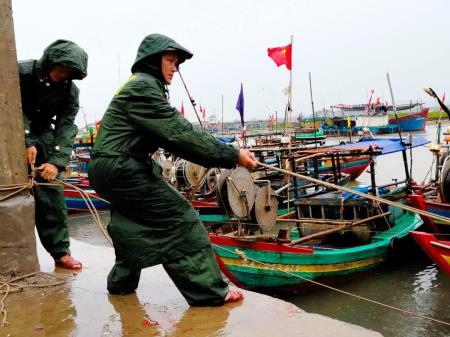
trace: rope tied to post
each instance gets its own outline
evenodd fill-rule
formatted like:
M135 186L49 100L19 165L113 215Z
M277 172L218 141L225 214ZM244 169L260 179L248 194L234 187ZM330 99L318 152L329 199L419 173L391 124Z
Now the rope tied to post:
M5 302L8 295L13 292L17 292L30 287L47 287L61 285L67 282L67 279L61 276L56 275L39 271L22 276L13 278L7 281L0 281L0 294L4 294L0 299L0 315L4 317L0 320L0 327L5 327L8 323L7 319L8 313L6 309ZM95 222L110 245L112 246L112 242L104 227L101 222L100 217L91 199L93 197L100 199L108 203L108 201L91 194L72 184L70 184L58 179L53 179L54 182L44 183L37 182L35 179L38 171L32 166L27 183L20 184L0 185L0 192L4 191L11 192L0 198L0 202L9 199L22 192L27 190L31 190L34 186L61 186L69 188L78 192L85 202ZM17 281L26 279L38 275L46 275L60 279L60 281L53 282L46 284L34 284L30 285L26 284L18 284ZM7 288L4 290L1 288Z

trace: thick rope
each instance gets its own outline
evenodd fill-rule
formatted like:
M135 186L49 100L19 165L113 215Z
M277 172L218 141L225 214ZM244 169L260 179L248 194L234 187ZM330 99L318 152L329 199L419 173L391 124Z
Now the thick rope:
M14 278L6 282L0 282L0 289L4 287L7 289L0 292L4 294L0 300L0 313L3 317L0 323L0 327L4 327L8 325L7 318L8 313L5 306L5 301L7 297L10 293L19 291L25 288L38 287L40 288L61 285L67 283L67 279L58 275L38 271ZM61 281L54 282L42 285L38 285L34 284L32 285L20 284L14 283L23 279L34 276L39 274L44 274L56 278L60 279ZM11 286L15 287L15 289L11 289Z
M355 298L394 310L398 311L404 314L417 317L426 320L449 326L450 326L450 323L448 322L436 319L399 308L368 298L345 291L322 283L317 281L312 280L290 272L282 270L281 269L257 260L247 257L244 252L237 249L234 251L218 245L212 243L212 246L216 247L233 254L237 256L244 261L248 260L256 263L268 268L290 276L298 278L310 283L332 290Z
M8 314L5 305L5 300L10 293L19 291L25 288L36 287L46 287L59 285L68 281L64 278L54 274L39 272L29 274L14 278L6 282L0 282L0 289L4 287L7 289L0 292L4 294L0 300L0 313L3 317L0 323L0 327L3 327L7 325L7 316ZM0 186L0 191L10 190L14 191L0 198L0 202L12 197L17 194L22 192L22 191L31 189L35 186L64 186L69 188L78 192L85 202L93 218L95 223L111 246L112 246L112 241L102 224L98 213L91 199L91 197L97 198L109 204L110 203L106 200L91 194L76 186L57 179L53 179L58 183L39 183L34 180L36 171L33 167L28 183L24 184L17 184ZM39 273L45 274L64 280L62 281L44 285L20 285L13 282L32 276ZM11 286L16 287L15 289L11 290Z
M113 245L112 241L111 239L103 226L99 215L97 210L94 205L91 199L91 196L98 198L96 196L88 194L87 192L80 188L72 184L70 184L61 180L57 179L54 180L58 182L58 183L64 186L68 187L77 191L81 196L85 202L88 208L88 209L92 216L96 225L101 231L105 238L112 247ZM109 204L107 200L99 198L100 199L104 201Z
M421 215L445 222L445 223L450 224L450 218L418 209L410 206L405 205L392 201L382 198L360 192L347 187L341 186L317 179L307 176L283 169L271 166L257 161L258 166L259 165L285 174L289 174L305 180L331 188L338 190L344 191L352 194L360 196L367 199L392 206L415 213Z

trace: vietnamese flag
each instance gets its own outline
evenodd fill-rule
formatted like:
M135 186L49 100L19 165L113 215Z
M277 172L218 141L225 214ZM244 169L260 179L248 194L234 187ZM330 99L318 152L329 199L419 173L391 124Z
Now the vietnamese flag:
M268 49L268 56L273 59L273 60L277 65L278 67L284 64L285 64L287 69L291 71L292 65L292 44L283 47L269 48Z

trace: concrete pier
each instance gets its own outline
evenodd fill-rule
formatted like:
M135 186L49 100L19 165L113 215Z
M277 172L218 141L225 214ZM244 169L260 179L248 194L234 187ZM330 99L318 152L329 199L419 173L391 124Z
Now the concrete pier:
M25 290L19 293L10 294L5 301L8 316L9 326L0 329L0 336L18 337L29 336L76 337L135 336L183 336L204 337L208 336L245 337L249 336L268 337L280 336L287 337L307 336L324 337L380 337L379 333L357 326L316 314L309 314L294 305L272 297L246 291L244 302L212 308L190 308L160 265L143 270L140 284L136 293L124 296L113 296L108 294L106 288L106 277L114 262L114 250L109 247L92 223L81 228L90 230L84 231L79 228L71 233L75 233L77 238L71 237L71 249L74 257L82 261L84 266L82 272L73 272L54 267L53 261L38 242L38 253L42 271L55 272L68 278L67 284L60 286Z

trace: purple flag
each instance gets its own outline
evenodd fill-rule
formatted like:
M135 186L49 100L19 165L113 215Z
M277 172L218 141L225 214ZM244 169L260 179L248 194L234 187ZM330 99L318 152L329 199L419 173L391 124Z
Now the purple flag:
M244 126L244 103L243 86L241 82L241 87L240 92L236 106L236 108L239 112L240 113L241 121L242 126Z

